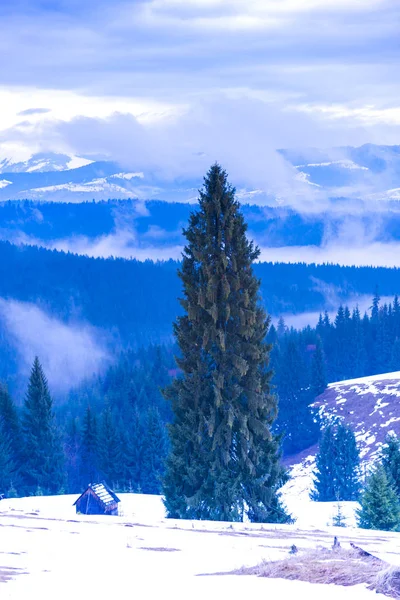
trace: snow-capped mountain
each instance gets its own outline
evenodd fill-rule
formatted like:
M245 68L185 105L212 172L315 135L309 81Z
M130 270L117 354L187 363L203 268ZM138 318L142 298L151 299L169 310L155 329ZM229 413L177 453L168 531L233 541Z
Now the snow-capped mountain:
M0 155L0 200L28 199L76 202L90 200L136 198L142 200L153 199L190 202L197 198L197 190L202 184L202 172L197 179L177 178L172 181L158 174L133 168L127 169L110 160L94 160L88 157L51 153L41 153L22 158L18 156L10 157ZM268 205L282 205L295 203L297 193L306 197L310 191L322 197L341 200L349 198L372 204L378 202L398 203L400 196L400 146L383 146L367 145L359 148L307 149L299 151L278 150L292 170L293 185L284 184L281 190L267 191L249 187L243 182L235 181L238 198L244 203ZM235 180L235 173L230 176Z
M5 173L22 173L49 172L69 170L79 168L90 164L94 162L93 160L79 156L54 153L39 153L31 155L27 160L21 160L15 157L0 157L0 174Z
M400 146L381 146L369 144L359 147L346 147L323 150L322 149L284 150L279 151L297 170L300 178L310 184L328 192L331 197L357 197L365 200L384 201L399 200L397 193L400 186Z

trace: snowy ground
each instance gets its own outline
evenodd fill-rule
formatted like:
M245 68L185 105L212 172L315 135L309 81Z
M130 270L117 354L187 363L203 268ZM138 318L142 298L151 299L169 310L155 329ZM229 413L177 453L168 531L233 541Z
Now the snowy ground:
M400 564L400 535L328 527L334 505L311 503L295 484L285 490L285 500L294 514L297 507L298 523L284 526L200 522L166 520L160 497L135 494L121 494L123 514L119 517L77 516L72 505L77 496L38 497L0 501L0 599L5 600L38 597L42 600L57 598L80 600L86 597L102 600L123 593L126 598L137 596L144 600L162 597L176 600L206 598L210 600L228 598L267 597L320 599L323 593L324 600L337 599L368 600L378 596L362 586L346 588L289 581L264 579L253 576L217 574L245 566L252 566L263 560L274 560L286 557L293 542L300 548L312 548L331 545L335 534L339 535L343 548L351 541L377 554L393 564ZM346 506L346 513L353 513L354 505Z

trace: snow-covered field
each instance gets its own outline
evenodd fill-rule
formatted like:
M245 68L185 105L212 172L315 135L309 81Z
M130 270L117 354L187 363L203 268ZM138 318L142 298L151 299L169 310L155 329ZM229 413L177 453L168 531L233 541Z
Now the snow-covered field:
M156 599L161 597L179 600L186 598L229 599L252 597L306 598L310 600L331 599L367 600L377 596L363 586L344 588L244 575L220 574L245 566L252 566L264 560L275 560L286 557L292 543L299 548L313 548L332 545L333 535L338 535L344 548L351 541L371 551L393 564L400 564L400 535L329 527L335 505L311 503L302 491L299 477L291 488L285 488L285 501L298 520L295 525L264 525L244 523L220 523L166 520L161 497L136 494L120 494L122 515L117 517L75 515L73 504L77 496L39 497L4 500L0 501L0 600L38 597L42 600L57 598L79 600L89 597L99 600L123 594L124 598ZM355 506L346 504L345 512L351 516Z

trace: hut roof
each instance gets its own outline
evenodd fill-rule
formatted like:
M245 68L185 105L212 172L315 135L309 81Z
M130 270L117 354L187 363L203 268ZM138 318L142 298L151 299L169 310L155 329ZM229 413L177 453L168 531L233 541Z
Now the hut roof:
M90 488L101 502L104 506L108 506L112 504L120 502L120 500L114 492L109 488L105 482L101 483L95 484L90 484L83 494L75 501L74 505L76 505L79 501L86 493Z

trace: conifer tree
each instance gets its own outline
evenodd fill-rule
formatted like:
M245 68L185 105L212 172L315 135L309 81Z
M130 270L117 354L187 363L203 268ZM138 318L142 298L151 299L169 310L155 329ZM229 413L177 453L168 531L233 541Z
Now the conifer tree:
M312 360L311 373L311 387L312 395L314 399L325 391L327 385L326 370L324 353L322 347L322 342L319 336L317 339L316 349Z
M357 499L359 492L359 454L354 434L349 428L341 424L336 425L330 424L323 431L318 454L316 458L316 469L314 481L314 488L311 494L312 499L318 501L348 501Z
M338 503L337 506L337 510L333 517L332 522L333 526L338 527L346 527L346 518L344 514L343 515L342 507L340 503Z
M357 512L359 527L367 529L377 529L387 531L398 531L400 526L400 507L399 500L394 489L388 480L385 471L380 465L369 478L360 500L361 507Z
M227 173L216 163L207 174L199 200L200 208L190 216L189 226L184 232L187 242L179 275L183 284L184 297L181 301L185 314L177 320L174 329L181 353L177 361L183 373L164 393L171 400L174 417L170 430L171 449L164 481L165 503L169 517L221 520L241 520L245 512L252 521L284 521L288 518L277 500L277 489L282 471L279 461L277 440L270 431L277 412L276 401L270 390L271 373L267 370L270 347L264 342L270 322L259 302L259 282L253 275L252 264L260 252L246 237L246 226L234 190L227 182Z
M314 476L314 487L310 495L313 500L318 501L331 501L337 499L336 494L336 489L334 472L336 456L335 445L335 435L333 425L329 424L323 430L319 447L319 451L316 457L316 470Z
M81 454L81 466L82 486L86 486L91 483L96 483L99 475L99 445L97 419L95 413L94 415L91 409L88 405L85 415L83 423L81 445L80 456Z
M127 438L124 442L123 446L124 450L125 474L125 479L129 487L135 490L141 489L142 479L142 461L143 451L144 429L139 413L136 409L133 409L128 419Z
M142 462L142 467L141 488L144 493L155 494L159 494L161 489L161 478L164 473L164 465L168 448L168 443L166 430L165 426L162 422L158 410L154 407L150 407L146 414L145 425L145 429L143 439Z
M396 338L393 343L392 345L391 352L391 357L390 361L389 370L394 372L400 370L400 338Z
M8 440L7 445L9 445L10 458L13 464L13 483L16 487L20 485L20 480L19 471L21 463L22 442L21 433L21 427L16 407L6 387L0 383L0 420L2 424L1 428L3 435Z
M0 383L0 417L2 420L4 428L11 438L15 439L16 443L20 444L20 425L17 410L13 401L5 385Z
M71 493L78 493L81 489L80 456L81 438L81 434L77 418L71 418L67 425L64 445L66 461L67 484L68 492Z
M335 468L335 480L336 496L338 500L345 501L353 501L358 499L360 488L359 482L360 478L359 464L360 460L356 440L353 432L350 428L342 424L339 424L336 431L335 440L336 455Z
M98 439L98 453L99 461L98 465L101 476L115 488L123 475L120 467L122 453L121 442L110 408L108 407L103 411Z
M386 445L383 447L381 455L381 461L387 477L389 481L393 486L398 496L400 497L400 440L394 435L388 435L386 439Z
M280 409L277 424L283 435L283 448L285 453L292 454L306 447L310 446L318 440L318 429L309 406L314 399L307 383L307 371L296 344L293 340L289 340L277 366L275 380L277 387Z
M55 424L52 402L46 377L37 356L34 361L30 376L27 393L25 399L22 422L24 442L22 471L25 485L29 490L42 489L44 493L57 493L63 486L65 482L65 472L64 455L60 437Z
M13 453L11 439L5 428L3 419L0 417L0 495L4 494L8 495L8 490L12 487L15 477L16 469L16 465L13 459Z

